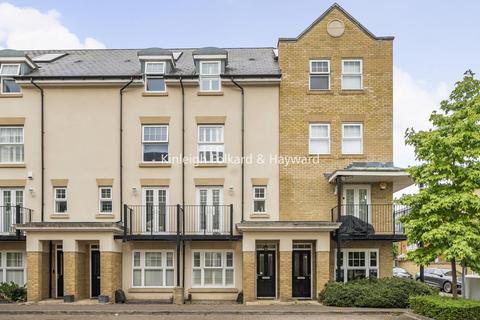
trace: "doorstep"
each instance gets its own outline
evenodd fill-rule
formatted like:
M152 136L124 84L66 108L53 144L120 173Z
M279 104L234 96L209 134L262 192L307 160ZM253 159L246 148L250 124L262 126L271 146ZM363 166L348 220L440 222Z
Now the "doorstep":
M315 300L302 300L282 301L275 299L270 300L264 299L266 300L259 300L250 302L246 302L245 305L250 306L259 306L278 305L313 305L322 306L322 304Z

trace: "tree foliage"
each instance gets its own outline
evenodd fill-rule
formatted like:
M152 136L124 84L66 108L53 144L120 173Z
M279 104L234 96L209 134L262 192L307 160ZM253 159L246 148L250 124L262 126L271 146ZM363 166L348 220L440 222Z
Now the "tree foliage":
M409 244L423 243L423 247L408 253L408 258L421 265L429 265L438 255L450 261L461 261L467 266L478 272L480 268L480 197L474 193L480 188L480 82L468 71L462 81L458 82L448 99L441 102L440 112L432 112L430 119L433 129L421 131L408 129L406 133L406 144L414 147L416 159L421 163L408 169L416 184L422 186L417 194L402 196L400 203L411 206L411 213L402 219Z

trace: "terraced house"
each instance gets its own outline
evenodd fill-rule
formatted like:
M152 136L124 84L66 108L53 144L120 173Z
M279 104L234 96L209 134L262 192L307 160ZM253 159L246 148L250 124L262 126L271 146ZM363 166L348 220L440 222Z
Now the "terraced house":
M245 48L54 50L0 50L1 97L0 105L0 280L28 284L28 301L62 297L67 301L98 297L113 302L116 290L123 289L128 299L183 300L201 300L314 299L328 280L346 281L361 277L383 277L392 275L392 242L405 239L397 218L408 210L392 205L393 193L411 184L408 174L392 165L392 37L376 37L335 3L297 38L279 38L278 48Z

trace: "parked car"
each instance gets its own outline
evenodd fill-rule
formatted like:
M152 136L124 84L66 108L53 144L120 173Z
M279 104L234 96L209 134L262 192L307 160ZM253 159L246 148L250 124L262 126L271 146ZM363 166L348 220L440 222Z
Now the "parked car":
M401 278L406 279L413 279L413 277L409 272L402 268L398 267L394 267L393 270L393 277Z
M424 269L424 277L425 283L438 288L443 291L447 293L452 293L452 271L449 269ZM460 294L462 286L462 282L461 273L457 272L457 290ZM418 282L420 279L420 273L418 272L415 278Z

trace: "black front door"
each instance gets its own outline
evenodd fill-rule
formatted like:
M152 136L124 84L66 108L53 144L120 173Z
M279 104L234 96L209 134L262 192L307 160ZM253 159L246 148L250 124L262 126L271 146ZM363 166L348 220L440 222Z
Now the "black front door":
M257 251L257 297L272 298L276 298L276 252L273 250L265 250L263 251Z
M100 294L100 252L97 250L92 250L91 253L91 297L98 297Z
M56 275L57 283L56 281L57 289L57 297L63 297L64 295L64 275L63 277L64 272L63 259L63 251L61 250L57 250L56 253Z
M311 251L307 250L293 250L292 282L292 293L293 297L300 298L311 298Z

